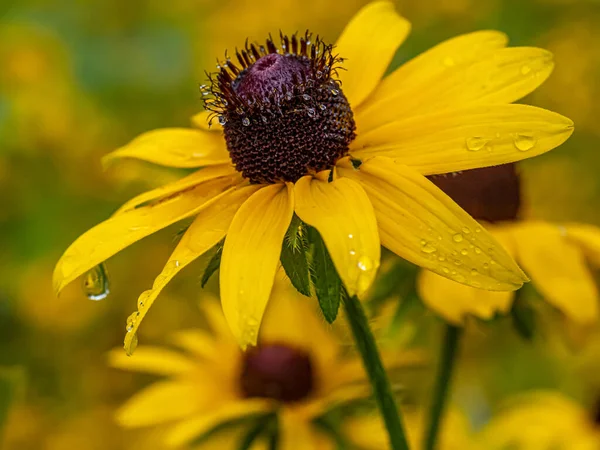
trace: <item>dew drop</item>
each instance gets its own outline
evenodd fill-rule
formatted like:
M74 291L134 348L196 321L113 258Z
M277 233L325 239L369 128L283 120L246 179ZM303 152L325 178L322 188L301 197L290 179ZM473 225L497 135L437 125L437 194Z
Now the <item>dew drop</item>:
M308 116L314 118L316 116L316 112L314 108L308 108L307 111Z
M465 256L468 255L468 251L467 249L463 249L462 251L461 249L461 255Z
M463 241L463 237L462 234L458 233L457 233L453 235L453 241L458 243Z
M369 271L373 268L373 261L367 256L362 255L359 259L357 264L359 269L364 272Z
M474 152L482 150L490 141L490 140L482 137L478 137L476 136L474 137L470 137L465 140L465 142L467 150Z
M447 267L443 267L442 269L444 273L448 274L450 271Z
M337 96L339 93L340 92L336 89L332 89L331 92L331 93L333 96Z
M349 252L351 256L355 256L356 255L356 251L353 249L352 248Z
M105 299L110 294L110 289L109 280L105 264L101 263L87 272L83 278L83 289L85 294L90 300L97 301Z
M437 250L438 249L429 243L425 242L424 244L422 243L421 251L427 254L435 253Z
M470 233L470 229L466 227L464 227L463 226L462 231L464 234L468 234Z
M249 126L250 124L250 120L247 118L243 118L242 121L242 125L245 126Z
M124 346L125 351L128 356L132 356L138 346L138 338L137 334L134 334L131 338L131 340L129 344Z
M481 228L480 227L476 227L474 231L476 232L474 233L479 233L481 232Z
M438 259L438 261L442 262L446 260L447 259L443 256L439 256Z
M319 108L324 111L325 109L326 111L326 105L322 104L321 105L320 103Z
M460 283L465 283L466 281L466 279L463 275L459 274L455 274L454 276L456 281Z
M476 281L470 281L470 283L469 283L472 287L477 288L481 288L481 283L480 283Z
M261 116L261 119L263 123L267 123L268 121L267 116L266 118L263 114L263 116Z
M351 239L353 239L354 235L353 237L353 234L348 234L348 238Z
M308 94L303 94L302 96L304 100L308 101L312 99L311 98Z
M482 251L481 250L479 247L475 247L474 250L476 254L481 254Z
M470 272L471 276L476 276L478 273L477 269L473 268Z
M514 138L514 144L516 148L520 151L527 151L532 149L536 145L537 141L533 135L529 134L516 134Z
M526 65L525 65L521 67L521 73L522 75L526 75L530 73L532 69L531 68L530 66Z
M483 268L487 270L488 268L489 270L489 265L488 263L484 263L483 266Z
M218 119L219 124L223 126L224 125L226 124L227 120L225 117L226 116L219 116Z

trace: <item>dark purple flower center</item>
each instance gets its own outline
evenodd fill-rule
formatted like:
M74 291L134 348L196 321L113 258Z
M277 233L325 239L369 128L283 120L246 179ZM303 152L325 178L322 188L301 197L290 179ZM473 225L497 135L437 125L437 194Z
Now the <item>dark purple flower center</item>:
M232 160L239 172L254 183L294 182L304 175L331 168L339 158L347 154L349 144L355 137L355 124L352 110L335 77L337 66L342 60L332 54L332 46L324 43L318 38L313 42L308 32L302 37L281 35L281 46L277 48L271 39L267 39L266 46L251 44L236 53L237 63L233 63L230 59L218 66L219 71L210 76L211 86L204 86L205 107L216 115L223 126L227 146Z
M458 173L431 176L430 179L473 217L478 220L493 222L515 220L518 216L521 202L520 193L520 179L514 164L507 164L498 166L469 170Z
M245 352L240 379L241 390L246 397L253 397L268 398L283 402L297 402L309 396L313 389L314 384L313 371L310 357L304 351L280 344L272 344L255 347Z

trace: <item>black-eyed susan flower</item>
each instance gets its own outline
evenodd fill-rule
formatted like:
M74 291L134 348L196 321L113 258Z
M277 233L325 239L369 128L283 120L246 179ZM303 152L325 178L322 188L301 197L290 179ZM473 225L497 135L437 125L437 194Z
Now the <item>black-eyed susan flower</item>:
M479 434L476 448L483 448L491 450L517 449L538 450L558 449L581 450L594 450L600 448L600 429L598 425L597 411L589 411L572 399L558 392L552 391L534 391L510 399L491 420Z
M249 44L221 64L203 89L207 111L194 118L197 129L174 128L149 131L106 157L107 162L129 157L177 168L203 168L178 181L133 198L109 219L85 233L66 251L56 267L54 282L57 290L132 243L183 218L197 216L150 290L143 293L127 325L126 350L134 347L136 329L164 285L185 266L225 238L220 269L221 299L227 321L242 347L255 343L280 257L284 236L294 214L319 232L349 295L360 295L371 285L380 261L380 244L413 263L458 282L493 290L515 290L527 279L507 253L481 226L424 176L500 164L532 157L558 146L572 134L573 122L557 114L527 105L510 104L537 88L552 71L552 54L537 48L506 48L506 35L493 31L480 31L446 41L405 64L382 80L395 52L409 32L410 24L396 13L391 2L371 2L352 19L334 47L309 34L282 37L278 45L269 37L265 45ZM462 253L463 241L468 241L481 252Z
M351 401L368 397L370 390L360 360L353 356L318 314L316 306L297 293L287 280L276 284L261 330L257 346L245 352L240 349L237 340L232 334L216 301L205 297L201 305L211 329L197 329L177 332L171 339L173 348L141 346L132 359L118 349L109 354L111 364L119 368L165 377L136 394L118 411L117 420L124 427L162 426L166 445L183 446L200 441L210 443L206 436L223 424L248 425L242 419L257 419L260 424L275 418L278 424L279 448L286 449L332 448L320 445L327 440L331 445L331 438L323 427L323 416ZM388 360L391 367L398 369L419 363L419 354L395 352ZM385 441L385 431L381 428L382 437L372 437Z
M489 168L472 170L450 176L433 178L434 182L475 218L486 224L486 228L497 238L531 278L532 283L546 301L576 323L589 324L597 320L599 312L599 297L592 270L600 265L600 231L596 226L579 224L556 224L528 218L522 213L520 179L518 170L511 164ZM430 272L422 272L419 277L418 288L421 296L426 304L449 321L456 324L461 323L468 314L487 319L498 313L505 313L512 307L514 292L491 292L452 283ZM465 239L458 251L475 252L481 250Z

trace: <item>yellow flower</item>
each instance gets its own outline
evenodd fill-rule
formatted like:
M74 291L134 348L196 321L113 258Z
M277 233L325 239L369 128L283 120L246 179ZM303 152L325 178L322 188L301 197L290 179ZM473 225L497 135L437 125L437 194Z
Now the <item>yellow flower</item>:
M257 415L278 415L283 449L315 448L314 443L324 439L313 421L331 409L347 401L368 397L371 392L360 361L348 354L348 348L340 344L332 330L318 315L314 305L296 292L286 280L275 284L272 301L267 309L258 345L247 352L243 352L231 332L216 301L205 299L202 306L212 332L199 329L177 332L170 341L184 351L155 347L139 347L134 358L129 358L120 349L109 353L110 362L114 367L168 377L145 388L126 403L117 414L118 423L127 428L163 425L165 443L174 446L185 445L222 424ZM418 355L399 355L397 351L389 359L391 368L420 361Z
M436 183L476 219L495 222L485 226L507 250L531 278L533 284L549 303L577 323L588 324L597 320L599 312L598 290L587 261L600 268L600 229L592 225L572 224L559 225L531 219L518 219L520 202L519 177L512 164L490 168L467 171L453 177L435 178ZM511 307L514 296L513 292L491 292L452 283L430 272L422 271L419 276L418 289L424 302L451 323L460 324L468 314L487 319L498 313L507 313ZM471 252L480 251L466 240L460 251Z
M479 434L478 441L480 445L473 448L485 448L491 450L519 449L536 450L561 449L578 450L597 450L600 446L600 431L593 415L575 402L559 393L550 391L538 391L529 393L513 399L491 421Z
M409 32L410 24L397 14L389 1L369 3L351 20L333 47L307 35L283 37L279 48L268 38L266 47L249 43L234 62L228 60L203 88L208 110L193 119L198 129L163 129L147 132L106 157L106 161L132 157L168 166L193 168L208 166L176 182L141 195L128 202L108 220L89 230L73 243L56 266L54 281L56 290L134 242L183 218L197 216L150 290L140 296L138 311L130 317L125 347L130 352L136 342L136 330L160 291L175 274L226 236L220 268L221 299L226 319L241 346L254 345L278 265L283 239L294 213L303 221L318 230L349 295L362 295L371 285L380 261L380 244L409 261L454 280L492 290L516 290L527 278L492 236L424 176L506 163L539 155L563 143L572 133L573 122L555 113L526 105L510 104L534 90L547 78L553 66L551 53L536 48L506 48L506 35L493 31L476 32L446 41L408 62L381 81L393 56ZM482 252L455 256L463 263L449 271L445 261L460 250L462 236ZM492 259L497 264L485 270Z

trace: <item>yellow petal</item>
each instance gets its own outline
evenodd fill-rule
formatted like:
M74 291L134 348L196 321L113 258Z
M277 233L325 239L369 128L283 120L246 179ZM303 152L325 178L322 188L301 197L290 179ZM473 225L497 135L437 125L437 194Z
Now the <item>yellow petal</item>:
M177 273L220 241L225 235L234 216L242 204L255 192L261 187L255 185L238 188L233 188L216 198L208 205L200 211L192 224L183 236L159 275L155 279L152 289L143 292L138 299L138 310L134 320L129 323L125 340L125 349L128 354L133 353L137 340L136 333L148 311L162 290Z
M220 177L229 176L236 181L241 182L242 178L241 175L236 176L237 173L231 164L225 164L201 169L191 174L176 181L152 190L143 193L135 197L127 202L116 211L114 215L117 215L129 210L134 209L145 203L176 194L193 187L205 181Z
M347 178L340 178L330 182L320 180L306 175L295 184L296 214L305 222L318 230L323 239L338 273L350 295L361 295L371 286L380 263L380 241L374 211L369 199L359 184Z
M211 408L207 408L202 412L205 413L182 422L174 426L166 433L165 440L166 446L179 448L188 444L194 439L209 431L213 428L223 423L247 416L262 413L266 413L273 409L272 403L261 399L249 399L231 402Z
M157 347L146 346L137 350L135 357L129 357L120 349L111 350L108 355L108 361L110 366L126 370L166 376L180 375L193 370L195 366L193 361L180 353Z
M354 170L349 162L344 161L338 166L340 175L353 178L361 183L373 205L379 226L382 244L398 255L414 263L460 283L488 290L514 290L520 287L527 279L506 251L493 237L450 198L423 176L408 167L395 164L388 158L376 157L362 163L359 170Z
M103 164L107 165L121 158L133 158L169 167L188 168L230 163L229 157L222 134L218 133L211 133L200 130L177 128L153 130L142 134L126 145L110 153L103 158Z
M361 9L348 24L337 42L335 50L344 60L339 76L344 94L354 109L365 100L381 80L397 49L405 39L410 30L410 23L396 13L393 3L388 1L377 1L369 4Z
M223 131L223 127L219 122L216 114L210 111L203 111L198 113L191 118L192 125L202 130L207 131Z
M509 104L510 105L478 106L415 117L393 122L358 136L351 146L351 153L358 158L362 158L374 155L387 156L399 164L407 165L426 175L452 172L513 162L533 157L551 150L565 141L573 133L573 122L567 118L553 112L527 105Z
M58 293L69 283L93 267L135 242L182 219L196 214L212 199L231 185L231 180L227 178L219 178L202 183L194 188L154 205L140 207L111 218L90 229L76 240L65 252L57 264L53 276L54 289Z
M568 318L581 323L590 323L598 318L598 293L594 280L585 263L585 258L578 246L569 241L561 234L561 230L557 226L541 222L527 222L515 228L514 235L517 242L517 257L526 272L531 278L532 282L548 302L564 313Z
M382 81L372 94L367 103L363 105L365 109L375 103L396 96L399 90L409 92L413 95L417 95L420 91L429 89L438 81L442 79L457 66L467 65L494 51L505 46L507 42L507 38L505 34L495 31L485 30L459 36L443 42L416 57L396 70Z
M258 330L270 295L279 261L283 239L293 215L293 191L291 185L276 184L264 187L251 196L242 206L234 217L226 238L221 261L220 280L221 299L225 317L234 335L242 348L256 344Z
M198 396L199 388L191 381L186 382L178 381L165 381L155 383L133 396L117 413L117 420L121 426L129 428L153 425L184 418L196 413L207 407L202 398Z
M588 260L598 268L600 268L600 229L594 225L582 224L569 224L564 227L567 240L579 246Z
M474 105L511 103L518 100L533 91L545 81L553 69L553 55L545 50L536 48L519 47L500 49L482 57L481 59L448 69L443 77L430 84L425 88L407 91L405 86L399 84L395 95L372 102L357 114L356 119L359 131L367 131L389 122L411 116L432 113Z
M176 346L190 353L195 357L205 360L219 359L222 356L217 353L218 349L214 336L207 332L195 329L193 330L186 330L178 331L171 335L170 341ZM137 350L134 357L137 357L138 352ZM123 351L119 352L123 355ZM136 358L128 358L132 360Z
M473 288L452 281L446 278L441 277L430 271L424 270L419 274L417 286L419 294L426 306L441 316L447 321L456 325L462 325L467 317L471 315L483 319L490 319L497 313L506 314L511 307L513 296L513 292L496 292Z
M301 450L316 449L321 448L316 446L316 434L310 422L291 409L283 409L280 415L280 443L278 448L285 450Z

